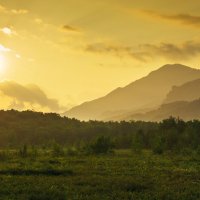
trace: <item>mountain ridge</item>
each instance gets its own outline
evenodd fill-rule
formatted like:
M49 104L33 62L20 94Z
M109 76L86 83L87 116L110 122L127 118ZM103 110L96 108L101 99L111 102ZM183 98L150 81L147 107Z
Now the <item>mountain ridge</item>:
M153 108L157 107L162 104L165 99L167 94L169 93L173 86L178 86L190 81L200 78L200 70L183 65L179 64L167 64L158 69L151 72L146 76L134 81L126 86L117 88L106 95L97 99L90 101L84 103L71 109L63 114L66 116L75 118L83 120L88 120L92 119L97 120L103 120L105 117L105 113L112 112L110 113L119 112L124 113L126 112L148 108Z
M181 101L173 102L166 104L161 105L158 109L150 111L146 113L142 114L141 113L135 114L125 118L121 119L122 120L128 121L133 120L152 121L161 121L172 116L175 117L180 118L187 121L190 120L200 119L200 99L196 99L196 100L189 102L191 101ZM119 118L118 121L120 121Z
M200 79L195 79L195 80L187 82L182 85L178 86L174 86L170 92L169 92L164 101L164 103L168 103L178 101L192 101L196 99L200 98L200 93L197 92L200 91Z

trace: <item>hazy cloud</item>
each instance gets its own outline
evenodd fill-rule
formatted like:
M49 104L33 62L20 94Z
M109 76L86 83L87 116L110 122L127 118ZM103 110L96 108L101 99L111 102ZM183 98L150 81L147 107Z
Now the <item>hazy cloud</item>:
M17 15L26 14L30 12L26 9L9 9L4 6L0 4L0 12L3 12L4 13Z
M194 57L200 54L200 43L192 41L188 41L180 45L178 45L170 43L162 43L159 45L146 44L142 46L148 53L155 57L156 55L161 56L167 59L174 60L186 60Z
M103 43L93 43L95 44L90 44L86 46L85 50L89 52L97 53L101 53L110 54L121 57L128 56L129 56L137 60L142 61L146 61L146 57L148 57L148 55L144 52L137 52L135 47L129 46L125 46L115 45L111 45Z
M0 45L0 52L10 52L12 50L8 48L1 44Z
M40 18L36 18L35 17L34 22L38 24L42 24L43 22L44 21Z
M72 26L68 25L64 25L63 27L62 25L62 29L61 27L62 31L67 31L76 32L80 32L80 30Z
M199 27L200 29L200 16L198 16L187 14L182 14L170 15L158 13L154 11L151 11L147 10L142 12L146 13L145 14L158 18L170 20L179 22L186 25L192 25L196 27Z
M36 85L30 85L24 86L15 82L11 81L5 81L0 83L0 90L2 94L6 96L11 98L13 100L10 106L11 107L13 106L16 110L18 107L26 109L25 106L27 104L32 105L30 106L34 107L34 105L38 105L42 107L43 108L47 108L51 111L55 111L58 112L64 110L65 110L65 108L59 105L58 101L55 99L48 98L48 97L43 90L42 90Z
M139 47L127 46L117 46L109 45L102 43L97 43L86 46L85 50L89 52L97 53L102 54L109 54L122 57L127 56L142 62L146 62L152 59L160 58L160 57L164 58L168 60L177 61L187 60L199 55L200 53L200 42L188 41L184 43L179 45L170 43L162 43L157 45L153 44L144 44L137 46Z
M13 30L13 27L3 27L0 31L4 34L8 36L10 36L17 35L16 31Z
M25 9L21 9L15 10L17 9L13 9L10 11L14 14L27 14L29 11Z

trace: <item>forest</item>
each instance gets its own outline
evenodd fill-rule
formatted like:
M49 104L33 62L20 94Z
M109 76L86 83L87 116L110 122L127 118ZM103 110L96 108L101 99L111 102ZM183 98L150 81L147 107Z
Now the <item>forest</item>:
M99 140L115 149L132 149L136 151L139 151L143 149L151 150L157 153L161 153L168 151L179 153L187 151L193 151L200 152L200 121L196 120L186 122L178 118L170 117L160 122L127 121L115 122L111 121L107 122L97 121L80 121L75 119L71 119L66 117L62 117L58 114L54 113L47 113L28 111L21 112L13 110L6 111L0 110L0 148L19 148L25 145L33 147L42 147L47 148L56 144L64 148L84 149L85 147L90 146Z

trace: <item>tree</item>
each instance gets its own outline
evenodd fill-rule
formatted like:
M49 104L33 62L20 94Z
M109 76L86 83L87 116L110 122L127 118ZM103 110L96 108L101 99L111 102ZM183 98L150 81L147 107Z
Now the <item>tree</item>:
M89 144L89 148L91 152L91 153L98 154L105 154L111 152L114 147L114 145L110 138L111 137L101 136L99 137L90 145Z
M132 148L135 152L140 153L144 146L144 134L143 130L139 129L141 130L138 130L138 131L135 135L133 139L133 141Z
M155 139L153 147L153 153L158 154L163 154L164 152L165 145L165 141L164 138L163 138L159 136L158 135Z

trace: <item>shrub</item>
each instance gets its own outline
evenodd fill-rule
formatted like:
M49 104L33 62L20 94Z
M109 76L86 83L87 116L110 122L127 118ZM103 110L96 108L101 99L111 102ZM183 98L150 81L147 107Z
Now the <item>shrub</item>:
M182 155L186 156L190 156L194 154L194 153L193 149L185 147L183 148L179 151Z
M0 161L4 161L8 159L8 156L9 158L8 152L4 151L0 151Z
M109 137L101 136L99 137L92 143L87 147L87 151L88 149L91 153L96 154L106 154L112 152L113 148L114 148L114 144L113 143Z
M56 157L61 156L65 155L64 154L64 151L62 146L57 143L54 143L52 149L52 155Z
M30 150L30 156L35 159L35 158L39 156L39 155L38 151L36 147L32 146L32 148Z
M19 156L22 157L27 157L28 155L28 149L27 145L23 145L19 150Z
M162 138L158 137L155 139L155 141L153 147L153 153L158 154L163 154L164 152L164 142Z
M67 155L70 156L76 156L78 153L77 149L74 147L69 147L67 150Z
M200 155L200 145L199 145L196 150L197 155Z

